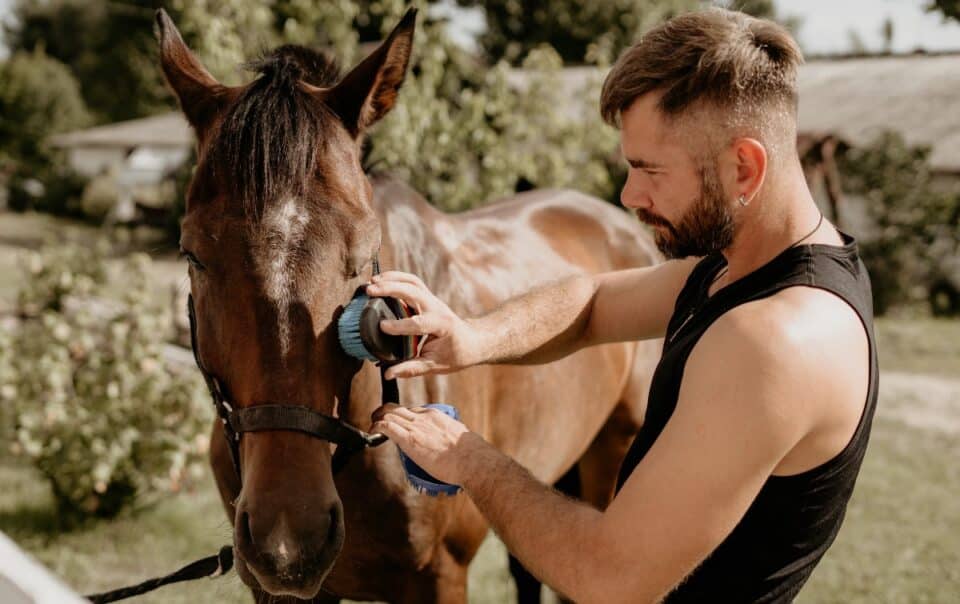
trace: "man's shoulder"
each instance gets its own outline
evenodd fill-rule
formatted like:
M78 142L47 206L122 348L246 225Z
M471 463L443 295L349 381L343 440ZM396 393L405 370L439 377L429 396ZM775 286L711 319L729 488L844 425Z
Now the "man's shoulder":
M790 402L793 397L811 395L815 389L827 397L832 392L848 390L845 383L851 375L859 375L869 361L865 351L866 334L859 317L850 305L832 293L809 287L799 286L786 289L772 296L740 305L725 313L707 330L691 354L686 378L711 382L722 380L737 380L747 392L758 394L758 401L766 391L778 399L777 405Z
M829 291L807 286L793 286L782 290L773 295L739 305L723 314L705 334L703 338L719 348L744 354L753 360L764 359L779 361L790 359L798 361L813 353L812 361L823 360L829 357L828 351L839 349L853 337L863 335L863 325L856 311L846 301Z

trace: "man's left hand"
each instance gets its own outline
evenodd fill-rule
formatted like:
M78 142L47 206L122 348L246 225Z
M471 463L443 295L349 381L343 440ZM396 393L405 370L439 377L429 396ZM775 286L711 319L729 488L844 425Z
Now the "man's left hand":
M371 432L384 434L399 446L402 451L429 474L443 482L462 485L464 480L463 463L475 448L487 444L480 436L472 432L462 423L437 410L423 407L408 408L393 404L387 404L374 411Z

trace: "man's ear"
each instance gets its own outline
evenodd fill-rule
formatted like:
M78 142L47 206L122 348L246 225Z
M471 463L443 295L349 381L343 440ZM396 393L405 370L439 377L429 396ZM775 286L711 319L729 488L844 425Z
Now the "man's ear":
M411 52L416 20L417 9L411 7L382 44L343 78L336 86L324 92L324 100L335 111L353 137L359 137L364 130L386 115L394 106L399 89L404 80Z
M763 144L754 138L740 138L734 141L732 148L736 172L736 180L734 184L737 198L742 195L746 200L752 200L763 185L768 167L768 157L767 152Z
M177 28L164 9L159 9L156 13L157 33L160 45L161 65L168 83L178 99L182 111L201 139L208 126L212 123L220 110L225 106L231 90L218 82L206 69L185 44Z

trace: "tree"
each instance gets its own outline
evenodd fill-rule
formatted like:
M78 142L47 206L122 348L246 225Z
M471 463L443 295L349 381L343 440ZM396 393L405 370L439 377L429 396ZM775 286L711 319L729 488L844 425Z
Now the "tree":
M462 6L478 6L483 8L486 18L487 29L480 37L480 44L489 60L495 61L503 58L516 65L533 49L544 44L551 45L566 64L600 60L609 62L634 41L639 33L650 26L673 15L700 6L698 0L599 0L588 2L572 0L457 0Z
M880 315L895 306L908 304L929 293L934 295L937 284L944 282L960 285L960 274L956 274L944 259L957 258L960 253L960 190L944 190L936 185L928 162L929 148L909 146L896 132L886 132L867 144L849 151L842 159L841 171L844 176L844 189L863 198L875 231L861 240L861 254L870 272L873 288L875 311Z
M167 106L168 98L161 76L155 66L155 41L152 34L154 1L107 1L55 0L43 3L20 0L14 8L14 25L7 27L6 35L11 50L31 52L42 47L48 55L66 64L80 83L81 91L97 122L124 120L154 113Z
M960 21L960 0L931 0L927 7L931 11L939 11L943 14L945 18L951 18Z
M80 94L78 83L67 66L46 55L41 47L31 53L17 52L6 62L0 66L0 154L4 155L15 164L33 169L47 162L51 152L44 142L50 135L83 126L90 122L90 116Z
M529 51L543 44L549 44L558 52L565 64L612 61L644 31L653 25L676 14L699 8L708 3L701 0L598 0L587 2L575 0L457 0L461 6L480 6L486 15L487 31L481 35L480 42L489 60L494 61L503 58L517 65ZM715 3L759 17L774 18L776 12L773 0L730 0Z

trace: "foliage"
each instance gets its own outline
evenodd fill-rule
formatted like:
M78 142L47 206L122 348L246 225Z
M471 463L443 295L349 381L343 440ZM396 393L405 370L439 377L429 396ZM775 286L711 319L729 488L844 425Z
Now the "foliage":
M483 9L488 27L478 40L488 59L495 61L505 59L513 64L520 64L529 52L545 44L553 46L566 65L585 62L610 62L637 39L642 32L659 22L674 15L710 4L702 0L599 0L591 2L566 0L457 0L461 6L475 6ZM772 0L729 0L715 3L759 17L774 18L776 10Z
M40 314L24 322L11 338L16 357L6 359L6 369L0 368L0 376L7 376L0 390L7 421L14 420L12 451L29 459L50 483L61 513L66 517L113 516L138 497L176 490L198 469L199 456L207 445L201 434L210 419L201 382L193 370L181 373L169 367L164 355L165 339L172 333L170 311L157 306L147 278L148 257L132 255L123 268L125 292L117 305L106 312L90 300L66 311L62 299L67 291L75 296L98 291L94 286L106 272L106 250L101 247L94 253L76 246L48 249L29 258L26 268L28 286L35 289L23 295Z
M930 0L927 6L928 10L935 11L939 11L943 14L945 18L951 18L956 20L960 20L960 0Z
M20 314L27 317L34 317L48 311L62 313L67 296L88 297L107 282L107 268L103 260L109 250L109 244L101 239L95 246L75 245L49 246L41 253L34 253L27 256L22 267L25 274L24 285L18 293L18 305Z
M486 201L513 193L519 188L568 186L611 199L615 194L615 164L616 132L602 122L596 109L600 83L598 77L586 79L587 90L567 90L560 78L561 59L548 47L535 50L524 63L525 73L514 72L504 61L486 70L478 70L462 52L444 39L437 25L427 24L422 31L411 74L404 86L398 106L372 133L367 163L399 175L439 207L454 211L482 205ZM571 95L584 97L571 103Z
M485 13L487 26L479 41L488 58L495 61L503 58L514 64L519 64L530 51L544 44L551 44L565 63L580 63L587 59L591 61L611 61L643 31L658 22L675 14L699 7L701 3L697 0L600 0L589 2L572 0L457 0L460 5L481 7Z
M897 304L907 303L921 295L949 269L944 263L945 258L956 258L960 251L960 192L939 190L934 184L928 161L929 148L908 146L899 134L887 131L868 144L851 151L842 159L841 171L844 175L845 190L865 197L867 212L876 229L874 236L861 241L861 253L872 277L875 311L881 314Z
M18 52L0 66L0 153L7 156L17 164L31 170L46 164L52 155L45 142L50 135L81 127L90 122L90 117L79 91L78 83L67 66L38 49L31 52Z
M15 211L23 211L29 209L46 212L57 215L79 218L83 218L82 196L88 179L67 168L61 167L55 162L32 167L24 164L19 165L10 178L8 206Z
M125 120L157 112L165 108L169 97L164 88L163 77L156 65L156 42L153 35L153 17L157 2L149 0L51 0L43 2L19 0L14 8L14 18L5 33L11 50L31 51L43 47L47 54L67 64L81 84L82 95L88 106L95 111L97 122Z

